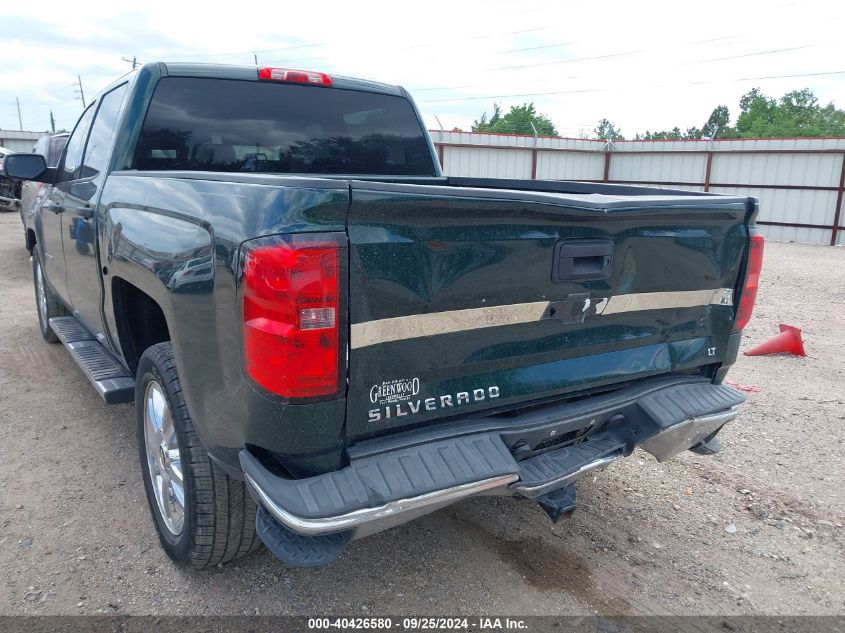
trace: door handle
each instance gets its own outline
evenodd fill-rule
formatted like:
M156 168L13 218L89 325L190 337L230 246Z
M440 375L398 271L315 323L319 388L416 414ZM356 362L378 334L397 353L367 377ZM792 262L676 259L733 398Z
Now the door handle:
M42 207L42 209L48 210L56 214L62 213L66 209L61 205L50 203L45 203Z
M94 213L91 205L87 204L80 207L69 207L65 209L71 211L75 215L82 217L83 219L87 219L92 218Z
M583 281L607 279L610 275L613 256L613 242L609 240L594 239L576 240L559 241L554 247L553 274L553 281Z

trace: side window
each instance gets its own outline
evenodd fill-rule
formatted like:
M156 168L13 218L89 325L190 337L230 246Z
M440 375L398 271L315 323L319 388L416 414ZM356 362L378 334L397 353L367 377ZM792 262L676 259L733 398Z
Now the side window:
M63 135L64 136L57 136L50 139L48 156L47 157L47 161L48 167L57 167L63 151L68 141L68 137Z
M92 104L83 114L69 139L65 156L64 163L58 177L57 181L66 181L74 179L78 168L81 162L86 140L95 111L95 107Z
M114 129L127 87L126 83L104 95L100 100L100 105L95 118L88 141L82 166L78 178L86 178L94 176L106 169L113 138Z
M45 162L47 159L48 148L50 137L42 137L36 144L32 149L32 153L39 154L45 157Z

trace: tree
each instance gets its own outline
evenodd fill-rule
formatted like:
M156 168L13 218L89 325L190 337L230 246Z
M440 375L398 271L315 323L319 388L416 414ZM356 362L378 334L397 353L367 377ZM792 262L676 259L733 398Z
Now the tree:
M683 133L677 126L670 130L652 132L647 130L645 133L636 135L634 140L697 140L701 138L702 134L702 130L698 128L694 127L687 128Z
M713 111L701 130L699 137L705 137L710 139L714 139L727 132L730 133L730 116L728 107L725 105L718 105Z
M735 129L737 137L744 138L777 136L774 132L775 113L777 108L777 101L767 96L758 88L754 88L740 98L740 112Z
M551 120L545 115L537 112L534 103L526 103L520 106L512 106L507 114L502 114L500 105L494 103L493 112L488 120L486 111L480 118L473 123L472 132L487 132L532 135L536 133L541 136L556 136L557 132Z
M741 97L739 104L740 112L735 126L730 126L730 112L728 106L723 104L715 107L702 128L690 127L684 133L677 127L669 130L639 133L635 136L635 140L663 140L731 138L759 138L809 136L845 136L845 110L837 109L833 103L821 107L811 89L795 90L788 92L778 99L770 97L757 88L753 88ZM602 134L597 127L596 134Z
M693 140L697 140L702 138L703 134L703 130L699 128L694 127L690 127L685 131L684 135L684 139Z
M472 131L477 132L485 132L493 131L490 129L501 121L501 108L499 104L495 103L493 105L493 114L488 122L486 110L481 116L480 119L474 121L472 128Z
M647 130L644 134L638 134L634 140L679 140L683 138L680 128L676 127L671 130L665 131L658 131L652 132Z
M601 118L593 132L596 138L603 140L624 140L624 137L621 133L620 128L616 127L611 121L606 118Z
M734 131L734 137L741 138L799 137L838 136L845 135L845 111L837 109L832 102L823 107L818 103L818 99L810 89L794 90L786 93L778 100L767 96L758 88L753 88L740 99L740 111Z

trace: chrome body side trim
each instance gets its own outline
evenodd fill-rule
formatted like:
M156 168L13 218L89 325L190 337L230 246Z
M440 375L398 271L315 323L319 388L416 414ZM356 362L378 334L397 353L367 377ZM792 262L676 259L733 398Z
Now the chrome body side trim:
M550 305L549 301L532 302L411 315L369 321L351 324L350 348L356 349L389 342L492 327L540 321L544 318ZM596 315L608 315L649 310L700 307L711 305L733 306L733 291L730 287L716 289L629 294L589 299L585 309L592 303Z
M733 290L729 288L720 288L705 290L666 292L642 293L612 296L598 313L604 315L618 314L622 313L649 310L662 309L685 308L710 305L733 305Z
M291 530L304 535L315 535L333 533L358 528L387 519L394 516L406 513L419 517L421 510L431 506L432 510L441 505L498 488L503 488L518 479L517 473L483 480L432 492L412 498L393 501L377 507L358 510L334 517L308 518L295 515L276 504L258 485L248 474L244 473L247 482L259 498L262 505L274 518Z
M549 306L549 301L534 302L439 312L390 318L355 324L351 325L351 348L359 348L381 343L490 327L540 321Z

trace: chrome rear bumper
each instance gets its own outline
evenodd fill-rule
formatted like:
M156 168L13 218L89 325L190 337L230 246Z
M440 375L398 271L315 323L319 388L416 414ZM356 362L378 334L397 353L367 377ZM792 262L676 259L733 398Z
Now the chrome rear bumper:
M318 535L339 532L352 529L357 530L363 526L379 527L379 530L370 530L367 534L406 522L411 519L462 499L499 489L504 489L519 478L517 474L508 474L432 492L413 497L391 501L382 505L370 508L363 508L332 517L310 518L295 515L277 504L273 500L250 476L246 475L247 482L263 507L278 521L295 532L305 535Z
M726 423L737 416L744 396L730 389L704 381L686 380L637 394L628 399L595 399L595 410L578 407L576 417L566 415L566 407L551 423L547 414L540 423L520 426L519 419L511 418L507 430L495 428L436 440L411 438L404 444L393 443L360 450L347 468L305 479L286 479L273 474L252 454L243 450L239 458L250 491L263 510L259 517L262 539L284 561L288 551L318 550L320 542L331 543L335 557L349 540L358 539L408 521L465 498L480 495L514 495L536 498L547 505L555 494L590 473L603 468L640 447L662 461L709 440ZM547 442L584 417L588 430L573 441L554 447ZM266 523L274 520L279 530Z

